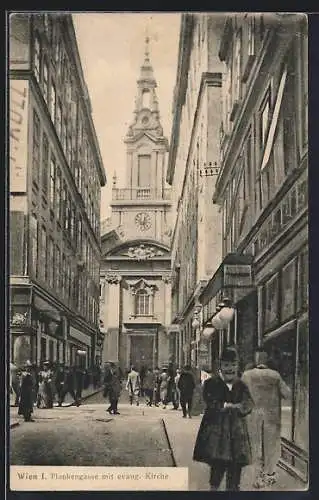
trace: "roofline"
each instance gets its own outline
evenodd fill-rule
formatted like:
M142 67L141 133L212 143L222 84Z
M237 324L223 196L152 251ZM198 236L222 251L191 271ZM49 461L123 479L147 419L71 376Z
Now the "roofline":
M98 169L100 176L100 182L102 187L107 184L107 178L103 162L95 127L92 116L92 109L88 89L86 84L81 61L72 15L73 14L64 14L63 17L67 27L67 34L69 35L72 46L72 52L75 62L76 72L77 72L82 90L81 96L89 128L94 144L95 149L94 153L97 161Z
M150 244L162 249L170 253L171 251L170 247L161 242L158 241L153 239L142 239L138 238L136 239L128 240L124 242L123 241L117 245L113 247L105 254L105 258L107 255L108 257L110 252L117 251L121 249L130 245L139 244ZM171 258L168 255L167 258Z
M188 71L191 49L192 31L194 18L194 14L182 14L180 33L178 55L178 62L176 80L173 99L174 103L173 116L173 123L171 132L170 147L168 161L166 180L170 185L172 184L175 168L175 164L177 151L179 140L180 121L182 108L185 98L187 87L187 80L186 76Z

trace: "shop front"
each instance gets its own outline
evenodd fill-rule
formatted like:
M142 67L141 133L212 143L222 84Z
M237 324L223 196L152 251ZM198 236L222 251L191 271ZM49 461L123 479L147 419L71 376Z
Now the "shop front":
M216 272L199 296L199 300L201 304L201 326L200 349L204 352L203 346L207 344L207 350L210 355L211 370L215 372L218 368L218 359L225 345L236 345L239 351L240 365L241 370L252 361L256 340L257 297L256 291L253 283L252 266L253 257L249 255L235 254L228 254L225 258ZM207 353L205 347L205 355L199 365L207 364ZM222 311L230 310L228 316L224 312L224 317L218 318Z
M272 367L279 372L291 391L291 396L288 400L283 398L281 412L282 417L281 424L282 445L281 452L281 466L293 473L306 482L308 481L309 429L309 381L308 377L309 365L309 331L308 308L308 248L306 244L296 249L292 254L285 253L285 262L278 267L274 266L274 259L256 276L260 278L268 270L273 271L258 283L259 292L262 309L261 321L262 325L260 342L268 353Z
M89 332L84 332L70 324L69 331L67 350L67 364L70 366L77 366L85 369L89 368L91 364L92 344L92 336L94 335Z

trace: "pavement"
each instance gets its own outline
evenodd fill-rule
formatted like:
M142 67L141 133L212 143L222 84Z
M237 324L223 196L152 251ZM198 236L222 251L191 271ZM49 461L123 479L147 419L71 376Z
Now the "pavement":
M14 404L14 396L10 394L10 429L14 428L20 425L23 420L17 414L17 408ZM103 391L103 387L96 388L91 385L82 391L82 402L86 401L89 398ZM74 406L74 400L70 394L68 393L65 397L64 401L62 405L64 407ZM54 402L54 406L58 406L58 402Z
M112 418L129 427L133 422L138 428L143 429L143 419L147 425L152 424L157 426L160 420L167 439L173 466L182 467L188 467L189 473L189 491L209 491L209 478L210 468L205 464L192 461L193 450L202 415L195 416L191 419L184 419L180 410L173 410L170 405L165 409L161 407L147 407L143 401L139 406L127 404L127 399L124 395L119 402L120 415ZM93 412L91 418L96 420L99 415L105 419L105 401L101 393L86 397L82 405L78 408L43 410L35 410L35 421L42 412L48 412L56 418L61 419L65 418L65 412L70 411L80 419L82 412L89 411ZM279 481L273 486L266 489L272 491L305 491L308 487L278 466L277 475ZM241 491L250 491L255 490L252 486L254 470L253 466L248 466L243 469L241 485ZM11 424L16 420L17 408L11 408ZM222 491L225 487L225 480L220 487ZM22 425L30 425L22 421Z

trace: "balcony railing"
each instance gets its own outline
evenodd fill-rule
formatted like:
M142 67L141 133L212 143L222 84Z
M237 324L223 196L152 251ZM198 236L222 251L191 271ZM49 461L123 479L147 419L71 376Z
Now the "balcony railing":
M161 190L145 187L137 187L135 188L113 188L112 193L112 199L118 201L122 200L126 201L127 200L171 200L171 188L165 188Z

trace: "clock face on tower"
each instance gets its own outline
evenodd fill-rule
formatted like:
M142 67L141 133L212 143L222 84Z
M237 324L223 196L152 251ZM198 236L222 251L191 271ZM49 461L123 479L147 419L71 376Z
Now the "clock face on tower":
M148 230L151 226L151 218L149 214L145 212L141 212L137 214L135 218L135 222L138 228L142 231Z

